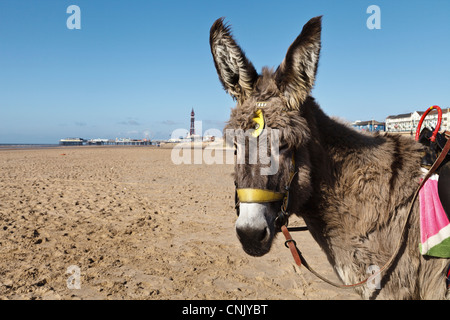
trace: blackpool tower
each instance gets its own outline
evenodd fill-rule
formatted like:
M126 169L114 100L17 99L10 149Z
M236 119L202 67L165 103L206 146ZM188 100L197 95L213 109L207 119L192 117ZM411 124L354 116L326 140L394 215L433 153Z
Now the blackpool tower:
M193 109L192 107L191 115L190 132L190 136L196 135L195 134L195 124L194 126L195 120L195 114Z

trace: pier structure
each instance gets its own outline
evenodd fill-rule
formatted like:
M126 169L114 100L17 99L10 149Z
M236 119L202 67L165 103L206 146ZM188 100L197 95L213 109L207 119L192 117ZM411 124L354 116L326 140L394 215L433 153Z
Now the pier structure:
M152 144L151 140L147 139L138 139L120 138L116 138L115 140L115 144L118 145L152 145Z
M96 145L137 145L141 146L146 145L152 145L152 141L149 139L133 139L127 138L105 139L98 138L94 139L72 138L67 138L63 139L60 139L59 143L60 145L69 146Z

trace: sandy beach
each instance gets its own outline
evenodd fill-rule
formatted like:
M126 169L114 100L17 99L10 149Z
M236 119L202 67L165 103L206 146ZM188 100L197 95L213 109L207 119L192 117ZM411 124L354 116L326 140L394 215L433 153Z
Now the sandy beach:
M353 291L334 288L318 279L304 268L296 267L282 237L278 236L271 251L262 258L250 257L244 253L235 235L234 190L231 165L176 165L171 162L171 149L151 147L65 147L19 150L0 150L0 299L259 299L359 299ZM309 263L319 272L333 280L337 279L323 253L308 232L292 234ZM78 283L74 281L75 270L79 271ZM298 219L290 224L303 224Z

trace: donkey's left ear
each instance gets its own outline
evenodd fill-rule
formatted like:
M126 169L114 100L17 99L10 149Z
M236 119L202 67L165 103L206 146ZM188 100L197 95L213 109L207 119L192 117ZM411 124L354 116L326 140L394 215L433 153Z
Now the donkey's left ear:
M220 80L225 90L241 103L253 90L253 86L259 76L252 64L246 57L244 53L232 37L230 28L223 23L223 18L219 18L212 26L210 32L210 45L216 69Z
M288 49L285 59L278 68L275 75L278 86L285 98L289 109L299 109L310 93L314 85L321 47L321 15L308 21L304 26L301 33Z

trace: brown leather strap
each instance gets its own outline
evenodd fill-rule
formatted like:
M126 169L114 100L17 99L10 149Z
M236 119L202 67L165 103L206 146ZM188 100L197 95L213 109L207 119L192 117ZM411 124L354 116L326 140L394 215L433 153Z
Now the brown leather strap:
M302 264L300 256L299 251L296 246L296 243L292 238L286 226L284 224L281 228L282 231L286 239L285 246L289 248L296 264L299 266L303 265Z
M366 283L370 278L370 277L358 283L350 285L343 285L335 283L322 276L318 273L311 267L309 265L301 253L298 249L295 242L292 238L286 226L282 226L281 229L286 239L285 246L289 248L296 264L299 266L304 265L304 267L312 273L317 277L327 283L333 286L343 289L348 289L360 286ZM370 276L373 277L374 275Z

